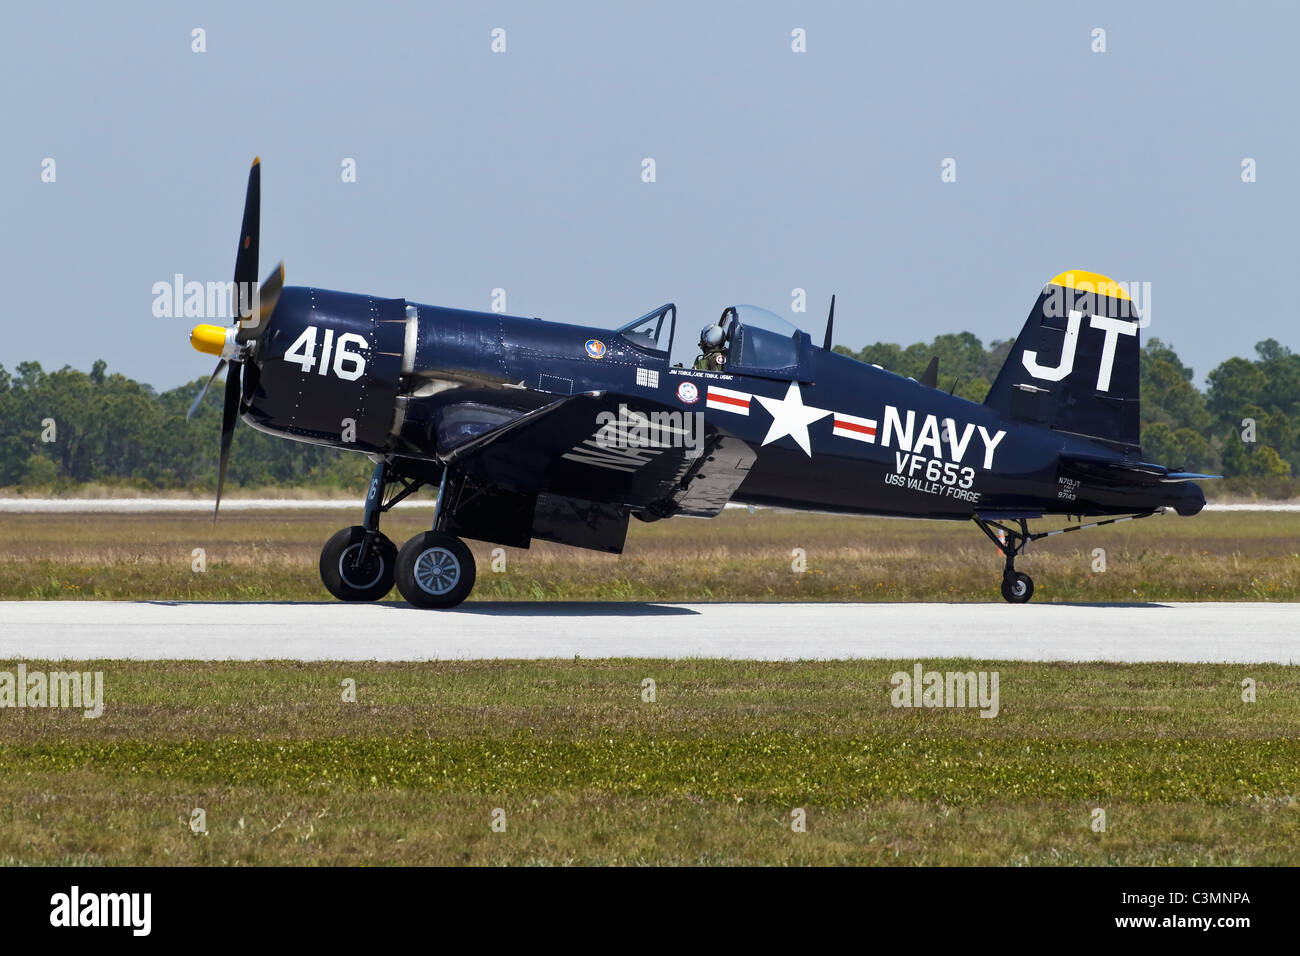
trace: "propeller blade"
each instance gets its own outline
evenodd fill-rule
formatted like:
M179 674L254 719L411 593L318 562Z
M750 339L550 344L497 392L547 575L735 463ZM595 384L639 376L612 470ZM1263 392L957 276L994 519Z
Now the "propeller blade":
M835 295L833 294L830 306L823 345L824 350L829 351L832 349L833 325L835 306Z
M218 479L213 521L216 521L228 466L230 450L239 409L240 395L241 363L231 361L225 387Z
M247 189L234 275L237 297L240 283L247 283L246 288L250 291L257 282L260 232L260 158L255 157L250 171Z
M256 338L264 316L270 315L283 283L283 264L259 292L259 296L269 296L269 308L259 308L256 316L252 315L252 302L248 301L257 282L260 241L260 158L255 157L249 175L234 274L238 318L235 323L241 326L236 333L236 342L242 342ZM217 518L227 472L234 431L237 423L241 395L242 361L232 358L219 363L217 372L223 364L228 366L224 395L218 478L213 520ZM242 325L245 319L255 319L250 329Z
M237 342L244 343L258 339L265 331L267 323L275 308L284 285L284 265L282 261L267 278L259 290L256 314L241 322L236 337Z
M219 362L211 376L201 390L187 412L186 419L188 421L200 405L213 383L227 365L227 361L223 358Z

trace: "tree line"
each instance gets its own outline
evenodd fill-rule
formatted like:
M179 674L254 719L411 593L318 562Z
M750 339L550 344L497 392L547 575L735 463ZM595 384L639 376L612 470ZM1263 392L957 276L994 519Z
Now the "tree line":
M216 385L189 422L184 414L203 383L202 378L163 393L119 374L109 374L102 359L88 373L68 367L48 372L35 362L20 362L11 373L0 364L0 486L28 489L64 489L86 482L127 485L146 490L211 490L215 485L222 389ZM1229 358L1209 373L1205 392L1194 386L1193 373L1171 346L1153 337L1141 349L1141 439L1145 458L1174 468L1229 476L1234 487L1290 494L1296 489L1287 479L1300 475L1300 356L1271 338L1256 345L1254 358ZM361 487L372 466L362 454L283 440L242 426L235 433L228 481L237 486ZM880 341L856 351L837 345L837 352L918 379L933 355L939 357L940 387L981 403L1013 343L995 340L986 347L974 334L967 333L938 335L932 342L904 346Z
M215 486L221 422L222 385L216 382L189 422L185 415L205 378L162 393L119 374L109 374L102 359L88 373L68 367L47 373L37 362L20 362L11 374L0 364L0 486L61 490L85 482L125 485L143 490L213 490ZM361 487L373 466L364 455L279 439L242 425L235 430L227 482L234 486L312 486Z

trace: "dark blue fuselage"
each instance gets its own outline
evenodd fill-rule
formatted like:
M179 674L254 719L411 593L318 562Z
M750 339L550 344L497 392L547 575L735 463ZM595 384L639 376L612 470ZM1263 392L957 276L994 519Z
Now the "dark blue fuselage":
M797 360L780 370L704 371L670 366L667 354L605 329L302 288L286 288L260 346L259 373L245 378L243 417L254 427L293 438L387 456L437 469L459 427L472 435L565 396L607 392L704 416L708 424L751 445L757 457L732 501L831 512L953 519L985 514L1001 516L1129 514L1166 506L1194 514L1205 499L1193 483L1159 484L1108 476L1102 464L1127 462L1125 453L1095 440L1005 418L994 410L810 344L803 332L793 340ZM353 336L346 351L325 354L327 332L332 344ZM1070 464L1079 459L1094 463L1082 471Z

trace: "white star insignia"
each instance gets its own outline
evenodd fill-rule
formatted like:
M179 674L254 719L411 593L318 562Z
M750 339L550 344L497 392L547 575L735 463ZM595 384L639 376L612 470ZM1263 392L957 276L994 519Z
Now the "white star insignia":
M832 411L804 405L797 382L792 382L783 400L755 394L755 398L773 415L773 421L762 444L764 446L786 435L790 436L810 458L811 454L808 425L828 415Z

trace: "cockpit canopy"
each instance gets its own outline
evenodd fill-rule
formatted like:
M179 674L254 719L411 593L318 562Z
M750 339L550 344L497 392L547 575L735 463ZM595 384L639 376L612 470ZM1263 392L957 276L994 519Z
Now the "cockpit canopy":
M667 303L618 329L617 334L630 344L639 349L667 358L670 352L675 328L676 309L674 304Z
M811 345L809 335L770 310L751 305L735 305L724 311L723 325L728 331L728 355L724 370L767 377L788 378L800 378L800 368L806 368Z
M727 307L716 324L725 334L724 344L726 361L720 370L773 378L808 380L811 340L807 334L774 312L757 306L743 304ZM676 306L668 302L618 329L617 334L624 342L645 353L666 359L670 354L675 330Z

